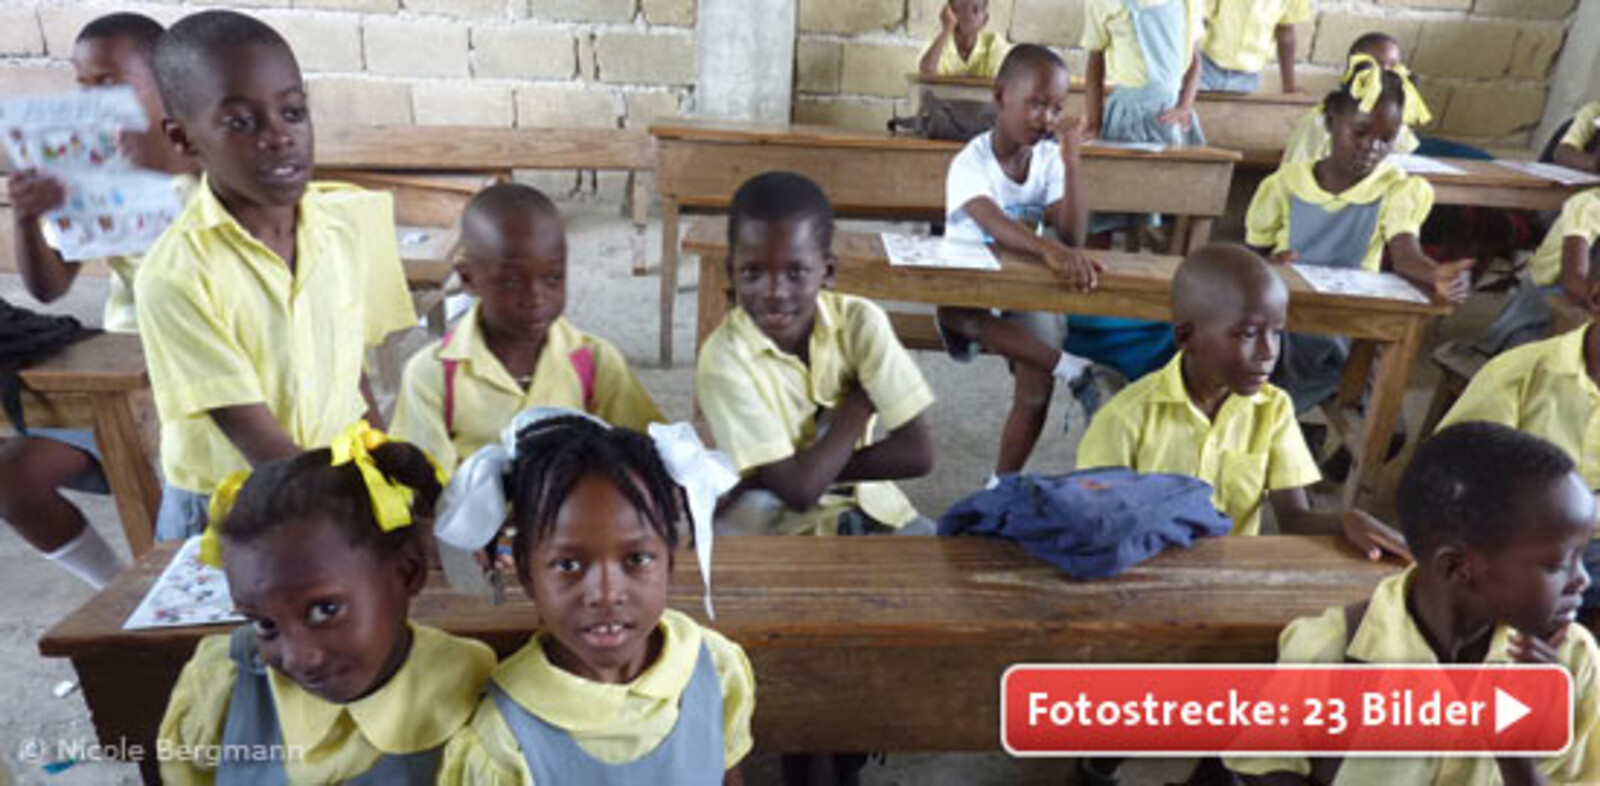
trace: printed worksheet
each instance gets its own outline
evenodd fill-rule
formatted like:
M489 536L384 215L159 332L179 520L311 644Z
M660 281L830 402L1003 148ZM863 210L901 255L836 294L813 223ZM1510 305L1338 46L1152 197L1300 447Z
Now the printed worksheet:
M1401 154L1393 154L1387 159L1408 174L1434 174L1457 175L1465 174L1464 170L1434 158L1424 156Z
M921 235L884 232L881 237L891 265L899 267L920 267L998 271L1000 267L998 260L988 246L980 242Z
M186 541L136 609L123 626L125 630L208 625L236 624L244 621L243 617L235 613L225 574L221 569L208 566L199 560L199 535Z
M1385 299L1425 304L1429 302L1428 297L1412 284L1396 274L1358 269L1296 264L1292 266L1314 290L1321 293Z
M1505 160L1496 160L1495 163L1507 168L1564 185L1600 185L1600 175L1573 169L1555 164Z

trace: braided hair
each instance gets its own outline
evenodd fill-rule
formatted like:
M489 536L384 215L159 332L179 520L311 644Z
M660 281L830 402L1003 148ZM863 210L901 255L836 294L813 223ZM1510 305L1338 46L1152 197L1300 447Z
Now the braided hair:
M1354 79L1341 82L1340 86L1328 94L1324 101L1325 114L1330 118L1356 111L1361 103L1352 93ZM1401 116L1405 116L1406 96L1405 82L1399 74L1391 70L1383 70L1380 76L1382 91L1378 100L1379 104L1392 103ZM1363 64L1356 73L1379 66L1370 64Z
M672 552L678 543L677 523L684 505L681 490L659 458L651 438L629 429L608 427L583 416L551 417L528 425L517 434L516 455L507 482L507 496L511 503L512 549L519 576L526 581L529 574L528 556L536 545L552 534L560 509L580 480L589 475L602 475L612 483Z

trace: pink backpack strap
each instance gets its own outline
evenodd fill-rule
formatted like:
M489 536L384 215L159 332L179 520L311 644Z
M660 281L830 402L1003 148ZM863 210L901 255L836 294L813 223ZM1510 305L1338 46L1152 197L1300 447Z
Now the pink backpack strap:
M443 369L443 417L448 436L453 440L456 435L454 423L455 399L455 380L460 361L453 359L444 359L442 363ZM454 329L446 332L442 340L440 350L447 348L454 336Z
M586 410L590 409L594 397L596 368L594 354L590 347L585 346L577 349L569 354L569 359L580 380L583 392L584 406Z

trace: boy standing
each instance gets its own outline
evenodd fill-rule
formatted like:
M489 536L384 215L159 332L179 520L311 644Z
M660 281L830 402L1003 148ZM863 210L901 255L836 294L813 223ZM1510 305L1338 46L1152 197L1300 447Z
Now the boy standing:
M299 67L286 42L266 24L236 12L216 10L193 14L174 25L156 47L156 74L169 114L165 129L171 144L198 163L205 178L188 206L150 251L135 281L140 323L162 426L162 459L166 485L157 527L158 539L182 538L201 531L208 497L229 473L327 443L362 416L378 424L363 371L364 353L391 332L416 324L398 255L390 197L336 184L308 184L313 160L313 130Z
M1000 34L984 30L989 20L988 0L949 0L941 7L940 16L941 30L925 49L919 60L919 72L925 75L983 77L993 78L997 74L1010 46Z
M1314 15L1310 0L1206 0L1206 30L1201 49L1201 90L1234 93L1254 93L1260 89L1260 76L1275 42L1283 93L1296 93L1295 64L1297 46L1295 24L1311 21Z
M74 575L99 589L121 569L121 563L76 507L59 493L64 488L101 493L108 492L92 430L31 429L29 436L0 440L0 513L28 543ZM121 145L135 165L173 175L174 189L185 195L193 188L192 163L174 154L160 128L164 112L152 67L152 55L163 30L159 23L140 14L116 13L94 19L79 32L71 58L80 88L127 86L133 90L150 123L146 132L124 134ZM31 168L10 174L7 185L13 204L14 253L24 285L35 299L48 304L65 295L81 270L82 262L66 262L52 245L53 235L41 217L62 204L68 194L60 181ZM132 284L139 257L131 255L105 258L111 274L101 327L110 332L137 333Z

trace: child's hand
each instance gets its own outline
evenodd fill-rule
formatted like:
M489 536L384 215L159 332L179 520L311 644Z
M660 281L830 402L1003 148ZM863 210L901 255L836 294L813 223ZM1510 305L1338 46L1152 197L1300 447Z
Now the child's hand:
M1059 278L1075 291L1086 292L1094 289L1098 282L1098 274L1104 270L1103 264L1076 250L1064 247L1054 246L1047 251L1044 261L1049 269Z
M1514 630L1510 635L1507 653L1515 663L1532 664L1559 664L1558 651L1565 639L1571 624L1561 627L1547 638L1542 638Z
M1412 561L1413 557L1406 545L1403 537L1396 531L1364 511L1355 509L1344 512L1341 518L1341 526L1344 537L1359 549L1370 560L1377 561L1386 552L1400 556L1408 561Z
M13 173L6 179L15 220L20 223L36 220L41 216L63 204L66 192L64 184L59 180L36 169L24 169Z
M852 389L838 407L838 417L852 416L864 421L874 413L875 409L870 397L863 388L857 386Z
M1084 119L1080 117L1063 117L1056 130L1061 153L1064 160L1069 163L1075 163L1080 159L1082 146L1086 140L1086 125Z
M1275 265L1284 265L1293 264L1298 261L1298 253L1293 250L1287 249L1279 252L1272 255L1270 262Z
M948 34L952 33L956 26L957 20L955 13L950 3L946 2L942 7L940 13L940 22L944 33Z
M1469 258L1446 263L1439 263L1434 267L1431 278L1431 293L1437 299L1452 303L1461 303L1471 293L1471 270L1476 261Z
M1580 307L1592 314L1600 313L1600 276L1591 276L1587 278L1565 274L1561 276L1559 284L1562 294Z
M1194 114L1191 106L1181 103L1159 116L1158 122L1165 125L1178 125L1187 131L1193 126Z

